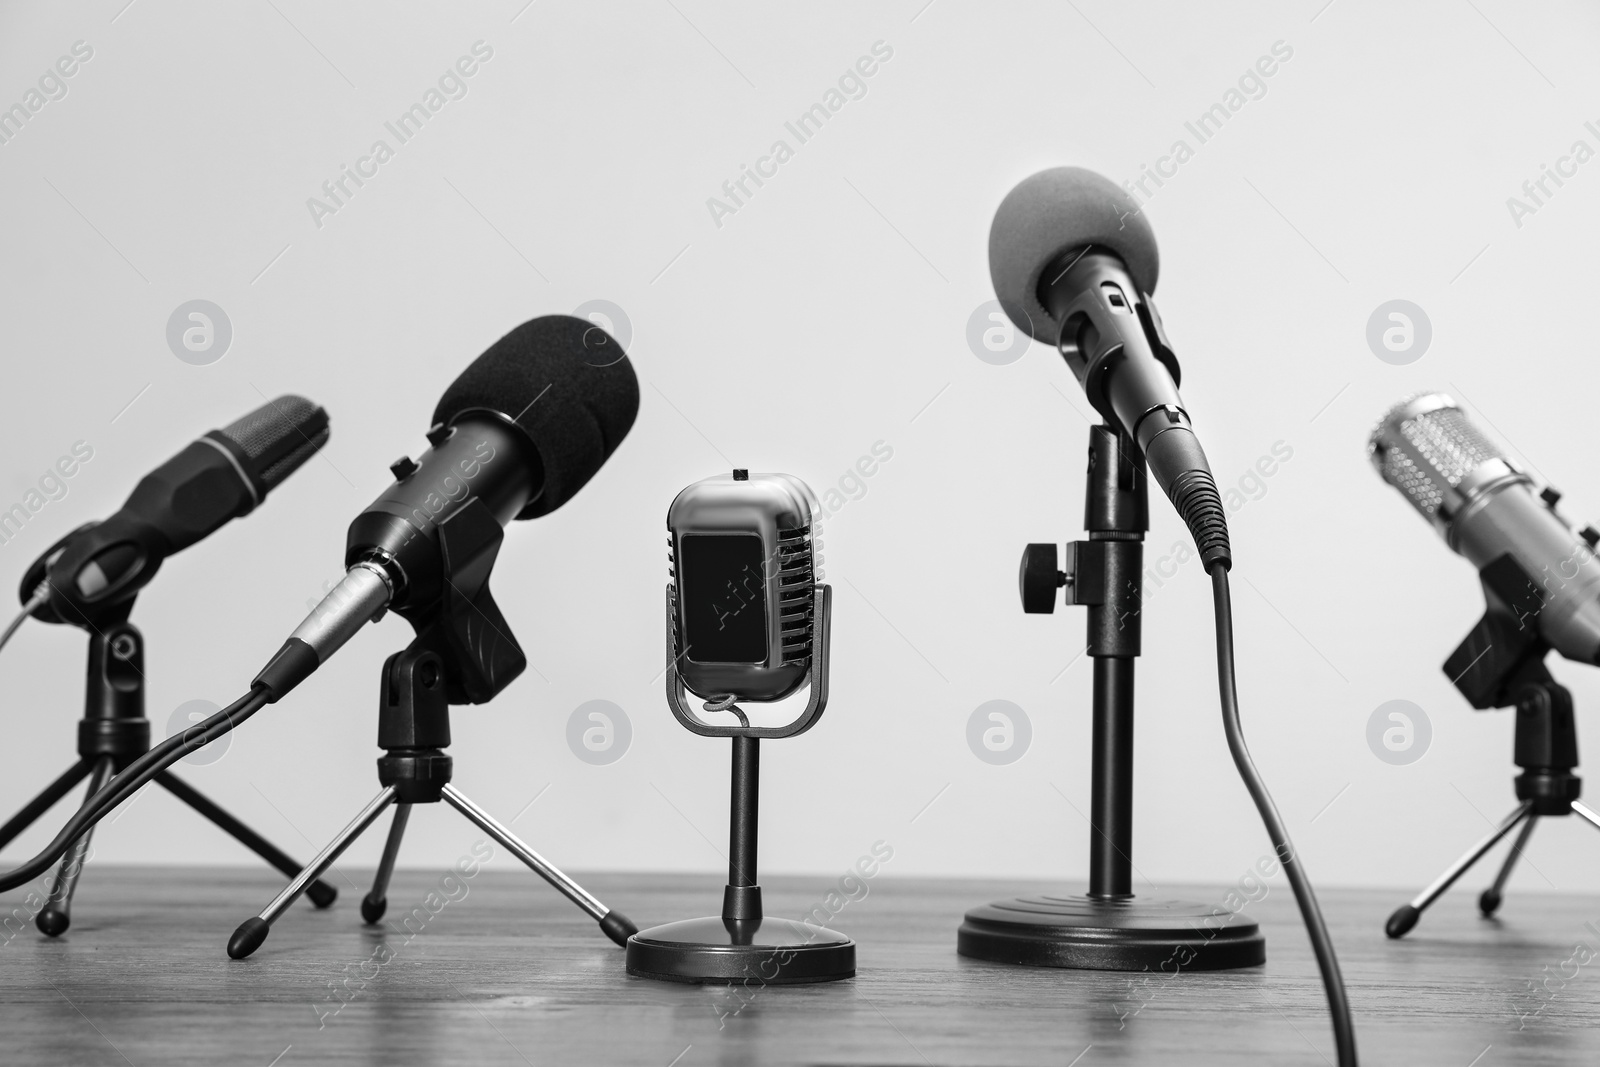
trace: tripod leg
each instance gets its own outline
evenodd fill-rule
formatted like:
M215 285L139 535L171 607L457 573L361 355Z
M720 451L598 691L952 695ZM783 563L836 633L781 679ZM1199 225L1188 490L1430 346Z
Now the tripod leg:
M443 798L471 821L598 922L603 932L618 945L625 946L629 937L637 931L638 927L620 913L613 911L573 880L551 864L504 826L462 794L450 783L442 788Z
M1578 801L1572 801L1570 805L1572 811L1594 826L1600 829L1600 815Z
M1489 834L1465 854L1410 902L1396 910L1388 919L1385 930L1388 937L1395 939L1402 937L1415 926L1423 911L1441 895L1470 867L1531 813L1532 802L1523 802Z
M71 901L89 851L93 829L91 825L69 848L58 869L54 885L47 903L36 916L36 926L42 933L55 938L66 932L70 924ZM114 774L115 760L109 755L99 757L94 761L86 796L92 796L107 784Z
M163 772L157 776L156 781L195 810L239 841L285 875L292 878L302 868L293 859L252 829L191 786L169 772ZM337 897L337 888L319 880L312 883L305 891L317 908L325 908L331 905Z
M362 901L361 908L362 917L367 924L377 924L386 910L386 894L393 872L412 806L408 803L401 802L396 805L389 833L376 875L372 889Z
M1529 815L1504 862L1492 886L1484 891L1480 896L1479 904L1482 915L1486 918L1493 916L1502 902L1502 894L1515 865L1520 858L1539 819L1538 815Z
M43 790L0 828L0 849L4 847L56 803L90 772L93 765L91 761L81 759Z
M259 915L247 920L236 929L227 946L228 955L234 959L241 959L253 953L267 937L272 923L305 891L308 885L326 871L352 842L375 821L387 806L395 800L396 790L391 786L385 786L377 795L290 883Z

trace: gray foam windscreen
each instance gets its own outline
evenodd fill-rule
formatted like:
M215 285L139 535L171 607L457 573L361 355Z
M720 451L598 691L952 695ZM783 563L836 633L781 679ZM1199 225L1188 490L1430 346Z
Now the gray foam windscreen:
M1124 261L1136 285L1144 294L1154 293L1159 271L1159 255L1154 235L1140 208L1125 191L1106 178L1085 168L1059 167L1037 172L1014 187L1003 199L994 217L989 238L989 261L992 284L1002 308L1015 325L1043 344L1055 345L1059 329L1037 299L1042 271L1066 251L1094 245L1116 253Z

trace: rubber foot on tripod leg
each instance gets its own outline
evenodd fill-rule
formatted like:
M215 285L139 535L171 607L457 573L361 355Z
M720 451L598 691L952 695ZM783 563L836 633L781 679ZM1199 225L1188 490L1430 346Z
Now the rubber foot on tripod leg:
M1479 899L1479 907L1483 917L1488 918L1493 916L1502 903L1502 895L1491 887L1483 891Z
M320 880L312 882L307 889L306 894L317 909L324 909L332 905L337 898L338 892L336 888Z
M614 910L609 912L598 922L602 930L613 942L620 946L626 946L630 937L638 931L638 927L630 920L619 912Z
M360 910L364 922L370 925L378 923L386 911L387 902L386 897L374 899L370 893L362 899Z
M242 959L252 954L266 939L270 931L270 924L258 916L247 920L239 926L231 937L227 946L227 953L231 959Z
M70 925L70 917L68 913L52 906L48 906L39 912L36 918L36 926L43 933L53 938L58 937L65 933Z
M1385 931L1388 937L1392 939L1401 938L1415 926L1421 915L1421 911L1409 903L1398 908L1389 918L1385 927Z

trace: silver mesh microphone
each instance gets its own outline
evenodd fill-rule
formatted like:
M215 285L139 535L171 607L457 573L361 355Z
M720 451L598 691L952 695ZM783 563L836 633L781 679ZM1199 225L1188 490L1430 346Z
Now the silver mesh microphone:
M1540 605L1538 620L1539 635L1562 655L1581 662L1600 663L1600 564L1587 537L1578 535L1553 509L1558 495L1547 489L1542 500L1533 494L1533 482L1445 393L1428 393L1408 398L1388 411L1369 439L1369 456L1383 480L1398 489L1439 532L1449 546L1481 570L1501 557L1510 555L1530 579L1530 592Z

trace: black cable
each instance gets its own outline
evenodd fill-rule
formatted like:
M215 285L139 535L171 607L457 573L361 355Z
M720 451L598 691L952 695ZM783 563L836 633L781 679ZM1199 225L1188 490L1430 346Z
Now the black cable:
M1271 841L1296 897L1320 970L1327 997L1340 1067L1356 1067L1357 1057L1354 1029L1345 988L1335 952L1318 904L1275 805L1249 753L1242 733L1237 698L1231 600L1226 566L1214 566L1211 571L1214 594L1219 689L1226 739L1236 766L1257 807Z
M226 734L268 704L271 695L259 686L217 713L181 733L169 737L130 763L104 787L89 797L46 848L25 864L0 875L0 892L17 888L45 874L79 837L121 802L186 755Z

